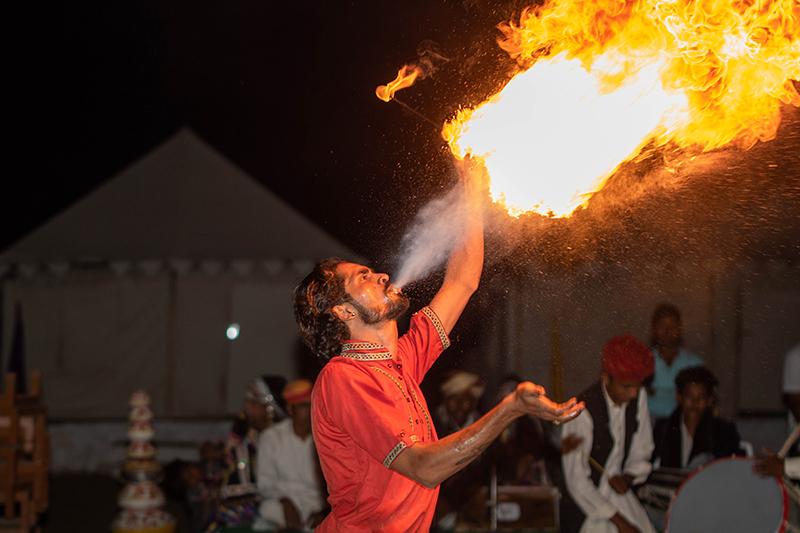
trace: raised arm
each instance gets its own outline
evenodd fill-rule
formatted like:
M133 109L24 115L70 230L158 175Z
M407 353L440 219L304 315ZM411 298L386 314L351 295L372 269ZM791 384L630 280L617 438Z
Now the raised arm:
M461 185L464 189L463 218L464 229L460 243L456 244L448 259L444 281L430 305L441 321L448 335L457 321L472 294L477 290L482 270L484 257L482 197L483 194L486 172L484 167L469 160L457 161Z
M428 488L433 488L466 466L491 444L498 435L514 420L520 416L530 414L548 420L568 421L577 416L584 408L583 404L576 404L575 398L564 404L556 404L544 396L544 389L531 383L521 383L518 388L479 420L470 426L443 439L429 444L416 444L402 451L392 464L392 469Z

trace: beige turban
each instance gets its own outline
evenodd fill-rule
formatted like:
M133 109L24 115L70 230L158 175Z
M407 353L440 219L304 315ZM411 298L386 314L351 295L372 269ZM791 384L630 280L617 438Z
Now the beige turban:
M456 371L441 385L440 390L445 398L463 393L468 391L473 397L478 398L482 396L486 387L478 375L463 371Z

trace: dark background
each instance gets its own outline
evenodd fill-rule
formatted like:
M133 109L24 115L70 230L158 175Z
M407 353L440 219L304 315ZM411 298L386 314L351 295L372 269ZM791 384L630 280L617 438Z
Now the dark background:
M420 0L405 1L285 2L261 0L148 0L137 2L17 2L7 19L10 40L6 76L7 169L0 213L0 248L9 245L187 125L242 168L353 249L385 268L413 214L451 182L451 162L437 128L395 105L375 98L374 88L393 79L399 66L417 59L421 50L435 50L450 61L438 61L439 71L397 95L438 124L461 106L475 104L502 86L512 63L496 45L496 24L518 13L524 2ZM611 189L570 220L547 221L535 216L514 220L498 212L490 226L490 259L526 263L531 260L558 269L590 260L657 259L665 255L688 254L700 261L733 261L761 257L796 260L800 217L800 113L787 105L778 139L743 152L723 152L701 156L664 180L663 167L676 156L662 150L625 166L612 180Z

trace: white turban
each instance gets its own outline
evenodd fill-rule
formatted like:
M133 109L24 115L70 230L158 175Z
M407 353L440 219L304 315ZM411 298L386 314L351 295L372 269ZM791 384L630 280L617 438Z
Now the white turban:
M483 394L485 390L485 386L478 375L463 371L457 371L441 385L440 390L445 398L465 392L469 392L474 398L480 398Z

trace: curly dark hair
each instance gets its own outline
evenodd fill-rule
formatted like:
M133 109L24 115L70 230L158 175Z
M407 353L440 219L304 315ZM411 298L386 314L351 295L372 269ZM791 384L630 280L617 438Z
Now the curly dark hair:
M713 397L715 396L715 389L719 382L712 372L706 366L697 366L683 369L678 374L675 379L676 387L679 394L683 393L688 385L692 383L699 384L705 386L708 394Z
M317 263L311 273L303 279L293 292L293 303L295 318L304 342L320 360L324 364L341 352L341 343L349 338L350 332L346 324L333 313L333 307L351 300L344 287L344 280L336 274L336 266L346 262L336 256Z

